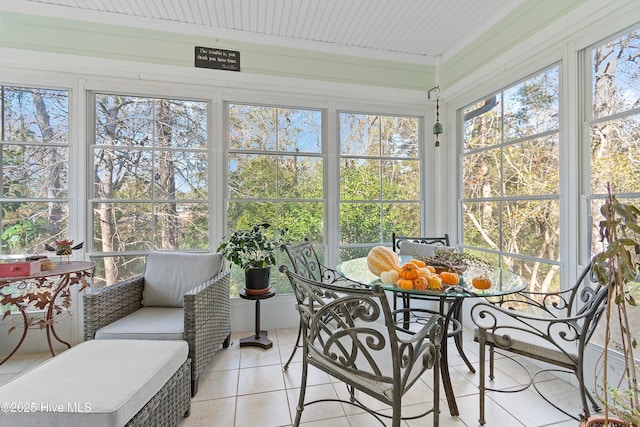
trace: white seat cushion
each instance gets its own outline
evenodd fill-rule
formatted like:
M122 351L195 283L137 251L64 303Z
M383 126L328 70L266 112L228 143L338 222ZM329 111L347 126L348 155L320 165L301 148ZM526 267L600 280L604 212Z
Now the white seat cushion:
M145 281L142 298L144 306L168 307L183 307L183 295L188 291L204 283L222 271L223 261L222 255L218 253L191 253L169 252L150 252L146 260L144 277Z
M188 344L182 341L91 340L77 345L14 379L0 388L0 402L18 405L28 403L36 412L4 412L0 418L0 426L42 427L47 426L84 427L123 426L159 391L186 360L188 355Z
M388 333L385 326L374 322L364 322L359 326L378 330L385 340L385 347L379 351L370 350L369 354L373 359L373 363L381 370L381 376L385 377L386 381L377 381L366 377L367 373L373 374L371 367L372 361L365 359L361 350L358 354L355 363L365 375L359 375L335 360L331 360L324 354L324 350L321 345L309 347L309 356L311 363L317 366L323 366L326 370L352 384L359 384L363 389L370 390L375 394L384 396L391 401L393 397L393 386L392 382L393 368ZM423 359L416 362L405 379L407 384L411 384L426 368ZM346 348L351 348L352 342L350 336L346 335L339 340L344 344ZM400 331L396 331L398 338L410 340L413 335ZM364 333L358 338L365 339Z
M97 331L95 337L97 339L131 339L154 340L183 340L184 336L184 312L182 308L160 307L143 307L133 313L110 324L105 326Z

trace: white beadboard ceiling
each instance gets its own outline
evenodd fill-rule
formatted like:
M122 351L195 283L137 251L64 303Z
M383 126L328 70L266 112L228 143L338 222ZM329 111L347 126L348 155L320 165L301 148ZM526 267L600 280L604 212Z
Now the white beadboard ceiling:
M130 26L199 35L224 39L380 59L387 59L420 64L435 64L450 57L497 23L509 13L522 4L525 0L1 0L0 10Z

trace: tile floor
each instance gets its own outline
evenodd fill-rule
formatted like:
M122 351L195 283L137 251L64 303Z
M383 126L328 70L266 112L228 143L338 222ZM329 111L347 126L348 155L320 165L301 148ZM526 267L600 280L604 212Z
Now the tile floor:
M299 350L287 372L281 369L290 354L296 337L297 328L269 331L269 337L275 344L268 350L252 347L239 348L239 339L251 333L233 333L230 348L219 351L201 377L199 390L192 402L191 415L183 420L179 427L265 427L290 426L294 420L299 388L301 367ZM565 427L577 427L579 423L550 406L535 392L527 390L519 393L488 393L486 414L487 427L537 427L542 426ZM461 427L478 426L478 405L477 374L470 373L454 349L450 348L450 367L460 413L456 418L449 414L444 392L441 392L441 407L440 426L445 427ZM380 425L371 415L351 406L338 403L321 403L306 407L302 417L302 425L317 427L366 427ZM307 396L311 398L347 396L343 383L334 382L325 374L315 370L309 377ZM566 382L550 376L543 382L552 399L560 402L573 413L580 413L576 389ZM423 404L431 404L431 372L427 371L421 382L417 383L404 398L404 415L421 409ZM0 367L0 385L22 371L33 367L47 359L48 354L15 356ZM497 361L496 385L508 387L524 379L523 374L513 364L504 359ZM472 332L466 331L465 351L472 362L477 363L477 343L471 342ZM430 415L423 418L403 422L403 427L432 426L432 419ZM367 400L367 405L385 411L379 402Z

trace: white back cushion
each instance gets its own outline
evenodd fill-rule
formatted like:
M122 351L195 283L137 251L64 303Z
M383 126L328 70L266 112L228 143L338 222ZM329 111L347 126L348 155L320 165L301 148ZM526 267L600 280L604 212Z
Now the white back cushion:
M183 307L183 295L189 290L207 281L214 276L222 271L223 259L222 254L214 253L191 253L169 252L150 252L147 257L145 271L145 283L143 291L143 306Z
M441 245L427 244L408 241L405 240L400 242L399 249L399 255L405 255L427 257L433 257L435 254L435 249L439 247L442 248L446 246Z

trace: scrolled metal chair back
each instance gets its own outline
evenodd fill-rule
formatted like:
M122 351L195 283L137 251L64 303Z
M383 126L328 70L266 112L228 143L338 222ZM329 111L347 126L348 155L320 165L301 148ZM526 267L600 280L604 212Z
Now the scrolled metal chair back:
M345 279L342 275L333 269L327 267L320 263L317 253L308 238L305 238L303 242L294 245L290 244L282 245L282 248L289 257L293 271L307 278L326 283L332 283L338 280Z
M428 335L419 337L409 342L398 337L390 307L384 291L380 286L367 286L345 279L336 284L323 283L308 279L281 266L281 270L289 277L296 296L303 329L305 357L315 366L333 367L332 374L349 375L392 385L390 389L399 392L412 385L419 377L411 374L415 367L421 370L432 368L439 357L439 348L442 338L442 320L439 315L432 317Z

